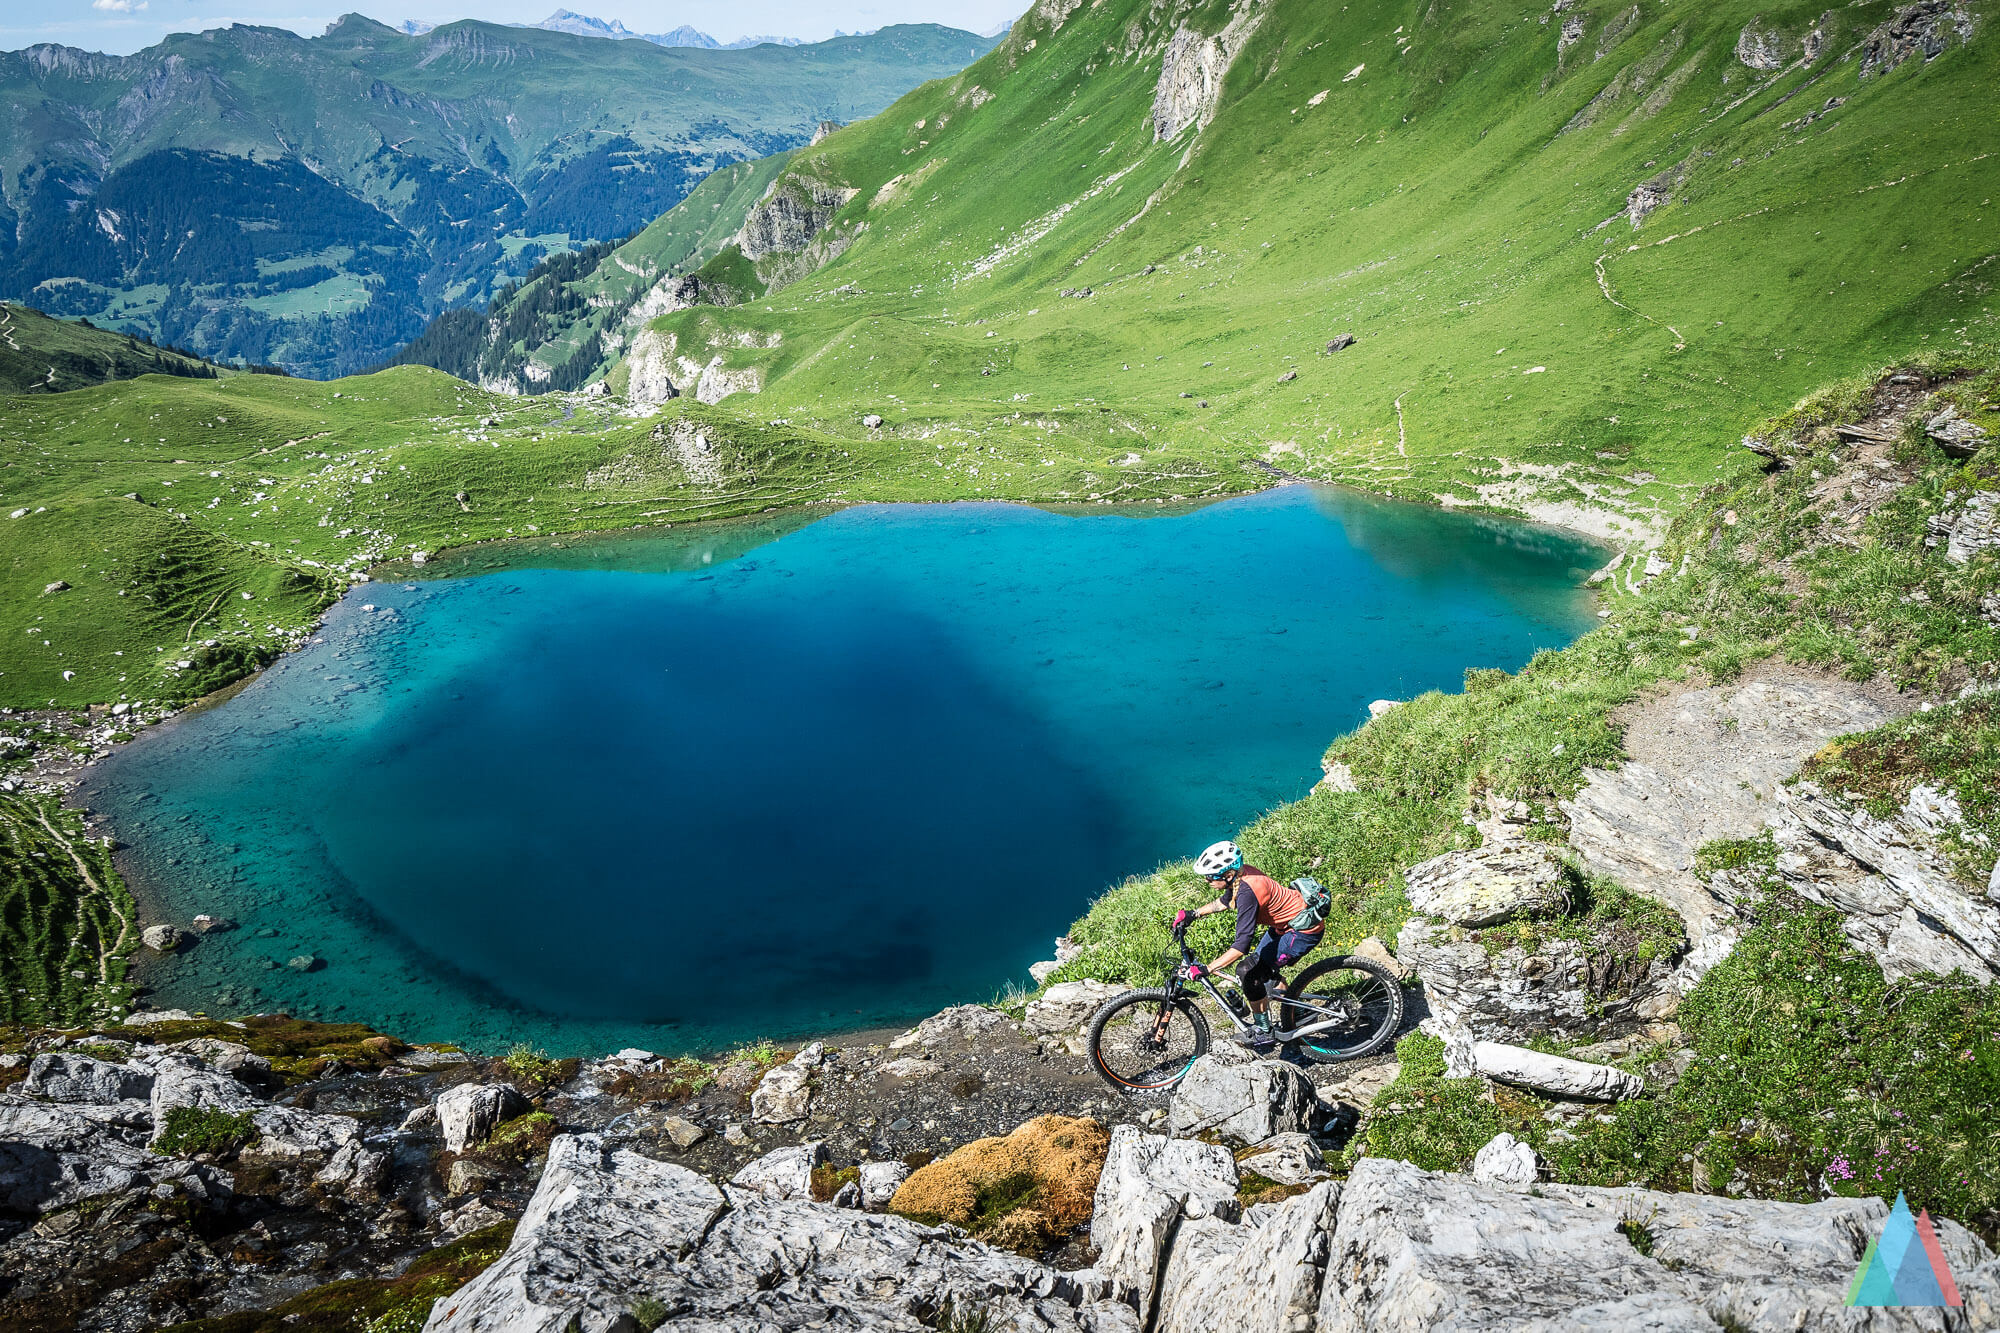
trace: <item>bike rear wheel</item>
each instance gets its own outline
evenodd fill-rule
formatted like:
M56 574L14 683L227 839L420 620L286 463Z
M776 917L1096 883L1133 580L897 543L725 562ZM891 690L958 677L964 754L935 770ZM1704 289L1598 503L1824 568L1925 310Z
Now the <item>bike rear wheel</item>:
M1165 990L1130 991L1107 1002L1093 1017L1088 1030L1088 1046L1092 1067L1110 1084L1124 1093L1170 1088L1179 1082L1193 1061L1209 1049L1208 1021L1188 997L1171 998Z
M1288 1031L1329 1020L1328 1009L1335 1025L1296 1040L1300 1053L1317 1063L1337 1063L1376 1053L1395 1038L1404 1016L1404 996L1400 982L1384 967L1364 959L1336 955L1305 969L1291 982L1280 1025ZM1314 1009L1299 1007L1293 1000L1309 1003Z

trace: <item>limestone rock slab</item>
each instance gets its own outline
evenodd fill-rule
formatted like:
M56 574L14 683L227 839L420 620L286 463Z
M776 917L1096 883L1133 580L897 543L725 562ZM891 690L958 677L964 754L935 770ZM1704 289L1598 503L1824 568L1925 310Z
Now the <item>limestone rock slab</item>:
M1246 1145L1259 1144L1279 1134L1310 1131L1319 1109L1317 1093L1310 1080L1297 1068L1271 1059L1239 1064L1227 1063L1212 1053L1196 1058L1174 1091L1168 1119L1175 1136L1192 1136L1212 1131L1224 1138Z
M1842 1303L1855 1267L1889 1211L1881 1200L1833 1199L1810 1205L1548 1184L1537 1192L1421 1170L1406 1163L1364 1157L1341 1190L1318 1312L1320 1333L1397 1329L1486 1329L1715 1330L1718 1326L1822 1333L1860 1328L1913 1330L1940 1327L1932 1310L1870 1310L1864 1322ZM1938 1234L1966 1301L1964 1327L1980 1327L2000 1296L2000 1264L1966 1229L1946 1221ZM1652 1255L1642 1255L1619 1224L1638 1223L1650 1234Z
M629 1304L646 1295L661 1266L687 1254L699 1242L725 1207L721 1191L694 1172L628 1151L607 1149L598 1135L562 1135L551 1143L547 1167L506 1251L498 1261L454 1295L437 1302L425 1326L427 1333L556 1333L604 1333L629 1326Z
M1310 1329L1320 1298L1328 1247L1341 1187L1329 1181L1282 1203L1255 1224L1232 1225L1213 1218L1184 1223L1176 1235L1161 1282L1156 1333L1208 1333L1223 1328L1248 1333L1288 1333Z
M1539 843L1515 840L1464 851L1449 852L1412 866L1405 873L1409 901L1417 914L1465 927L1487 926L1524 916L1540 915L1560 909L1566 900L1561 864Z
M1591 868L1676 910L1695 944L1732 917L1694 874L1695 854L1708 841L1756 837L1776 810L1778 785L1834 736L1876 728L1915 707L1882 686L1820 677L1804 671L1773 668L1760 680L1668 695L1639 706L1627 720L1626 748L1636 757L1617 770L1586 769L1587 786L1561 808L1571 821L1570 844Z
M20 1091L55 1102L109 1104L130 1100L150 1101L154 1079L151 1072L66 1051L49 1051L36 1055L31 1061Z

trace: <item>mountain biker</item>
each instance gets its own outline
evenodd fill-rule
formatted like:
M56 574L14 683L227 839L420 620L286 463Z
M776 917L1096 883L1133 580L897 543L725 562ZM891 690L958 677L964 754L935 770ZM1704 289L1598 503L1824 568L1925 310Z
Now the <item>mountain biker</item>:
M1189 920L1235 909L1236 930L1232 946L1216 957L1206 970L1218 972L1235 963L1239 980L1252 1009L1253 1031L1236 1039L1260 1053L1274 1048L1267 991L1282 999L1286 988L1278 970L1299 960L1322 940L1324 926L1297 933L1287 928L1306 906L1302 894L1244 863L1242 852L1232 841L1211 844L1196 860L1194 868L1218 890L1217 898L1191 911L1183 910L1174 919L1176 929ZM1253 946L1259 926L1266 928L1261 942ZM1197 979L1204 970L1197 963L1189 971Z

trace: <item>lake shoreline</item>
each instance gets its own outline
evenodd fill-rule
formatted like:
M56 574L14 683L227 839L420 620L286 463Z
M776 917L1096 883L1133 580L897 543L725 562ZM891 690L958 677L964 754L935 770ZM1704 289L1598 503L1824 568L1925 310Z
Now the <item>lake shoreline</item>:
M366 580L357 580L272 662L221 690L177 708L145 714L145 735L165 722L182 720L220 705L263 678L265 671L290 659L318 638L329 616L369 583L415 582L462 575L459 571L437 568L474 552L553 548L559 550L596 539L631 537L640 541L673 530L711 532L731 524L752 524L772 517L768 514L690 524L645 525L473 543L440 551L420 564L387 560L369 568ZM1195 511L1217 503L1300 484L1347 492L1396 504L1413 503L1357 488L1283 476L1273 477L1271 484L1242 492L1169 506L1145 502L1128 506L1082 503L1054 505L976 497L929 503L1021 506L1069 516L1148 517ZM144 871L129 840L118 841L113 858L138 911L141 927L167 922L171 918L161 890ZM84 813L88 831L95 836L118 833L104 818L82 808L76 795L99 761L123 750L130 740L112 743L82 763L67 767L54 784L31 780L33 786L55 791L66 806ZM127 952L127 985L143 996L157 987L165 960L142 946ZM1567 538L1581 536L1597 545L1600 539L1574 529L1510 515L1489 517L1552 531ZM842 509L874 506L805 506L810 522ZM1462 507L1417 503L1414 508L1463 513ZM1087 897L1074 905L1079 912L1089 905ZM825 1035L815 1031L798 1035Z

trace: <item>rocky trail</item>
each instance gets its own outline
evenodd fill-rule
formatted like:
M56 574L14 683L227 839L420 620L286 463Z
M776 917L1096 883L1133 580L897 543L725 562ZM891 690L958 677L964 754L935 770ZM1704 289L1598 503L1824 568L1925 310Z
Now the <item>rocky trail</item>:
M80 1037L41 1033L0 1067L0 1311L7 1328L137 1330L208 1318L202 1329L417 1328L452 1330L972 1329L1138 1333L1231 1325L1249 1330L1401 1328L1826 1329L1857 1327L1841 1295L1887 1211L1877 1199L1792 1203L1539 1184L1534 1154L1503 1134L1464 1177L1363 1157L1344 1181L1327 1167L1395 1066L1301 1068L1227 1047L1200 1058L1173 1096L1130 1101L1110 1096L1069 1050L1096 997L1073 982L1015 1021L977 1006L948 1010L885 1042L751 1054L718 1070L631 1050L596 1062L492 1061L279 1019L220 1025L167 1012ZM2000 1260L1964 1228L1941 1221L1938 1233L1964 1299L1962 1310L1873 1312L1868 1328L1984 1328L2000 1315ZM1495 1078L1600 1103L1638 1080L1609 1067L1484 1041L1460 1053ZM1088 1219L1010 1247L1007 1221L1049 1207L1065 1190ZM1082 1134L1086 1155L1049 1155ZM448 1280L441 1256L473 1256Z

